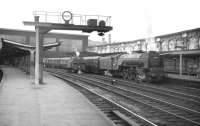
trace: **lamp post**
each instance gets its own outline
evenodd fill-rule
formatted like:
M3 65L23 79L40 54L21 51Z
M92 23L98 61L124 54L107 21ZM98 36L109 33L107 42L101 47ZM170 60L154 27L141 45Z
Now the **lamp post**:
M182 76L182 62L183 64L182 60L183 58L182 53L180 53L179 58L179 75ZM188 47L184 46L184 44L181 46L177 46L174 48L181 48L179 49L183 50ZM184 38L188 35L182 35L183 39Z
M182 35L183 41L183 47L185 47L186 51L188 48L188 44L187 37L187 33L183 33ZM181 48L183 49L185 48Z
M162 42L160 38L156 38L156 42L159 43L159 50L161 53L162 49Z

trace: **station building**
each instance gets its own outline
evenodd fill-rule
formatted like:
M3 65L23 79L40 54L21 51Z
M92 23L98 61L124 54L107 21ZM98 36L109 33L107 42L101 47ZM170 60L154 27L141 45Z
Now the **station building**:
M0 39L1 37L0 46L0 58L1 56L0 62L1 64L12 65L21 69L27 73L34 74L34 70L35 50L35 32L33 31L22 30L16 29L10 29L0 28ZM65 34L63 33L49 33L44 35L44 39L43 40L44 44L43 47L45 52L44 52L43 56L60 56L60 55L64 56L68 53L73 52L76 50L81 52L85 51L88 45L88 36L86 35ZM53 55L50 54L55 54Z
M164 35L156 36L150 38L146 38L130 41L114 43L107 44L94 46L89 46L87 50L99 53L106 53L125 52L129 52L138 50L149 51L159 51L163 58L164 64L164 70L167 74L168 76L178 78L190 78L193 80L198 79L199 81L200 75L200 28L196 28L196 29L187 30L179 32Z

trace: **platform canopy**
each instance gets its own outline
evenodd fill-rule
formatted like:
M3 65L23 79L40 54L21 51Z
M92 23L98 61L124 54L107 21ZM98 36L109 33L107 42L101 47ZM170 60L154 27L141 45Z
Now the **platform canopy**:
M35 50L35 46L30 45L26 44L23 44L19 42L13 41L6 39L1 38L0 44L1 46L0 53L0 57L18 56L22 56L27 55L31 52L29 51L33 51ZM43 49L45 50L50 49L52 48L60 45L61 44L57 42L55 43L47 44L43 45Z
M187 56L195 56L200 55L200 50L199 49L196 49L192 50L184 50L174 51L164 52L160 54L162 55L171 57L169 56L176 56L180 55Z

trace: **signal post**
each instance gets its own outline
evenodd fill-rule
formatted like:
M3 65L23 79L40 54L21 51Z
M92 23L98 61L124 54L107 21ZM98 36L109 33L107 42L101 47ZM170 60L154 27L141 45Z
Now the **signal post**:
M35 65L35 87L39 87L40 86L38 85L43 83L43 35L47 33L52 30L75 30L90 33L94 31L97 31L100 36L104 35L104 33L108 32L113 29L111 26L106 26L106 24L103 20L99 21L99 25L97 25L97 20L91 19L90 19L86 22L89 24L85 25L81 24L80 25L76 25L72 23L70 23L73 19L73 15L71 12L67 11L66 11L62 13L62 18L64 21L64 23L58 23L40 22L39 20L39 16L34 16L35 20L34 22L28 21L23 21L24 25L31 26L35 26L35 36L36 46Z

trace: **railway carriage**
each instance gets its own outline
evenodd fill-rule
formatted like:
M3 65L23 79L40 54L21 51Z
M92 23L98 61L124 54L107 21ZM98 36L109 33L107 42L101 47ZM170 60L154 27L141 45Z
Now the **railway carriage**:
M54 68L67 69L71 69L73 59L70 57L64 57L62 58L44 58L43 61L45 67Z
M91 57L83 57L85 64L85 68L84 72L91 73L100 73L99 70L99 58L101 57L97 56L93 56Z
M121 54L118 54L109 56L103 57L101 57L99 63L100 61L100 65L99 68L101 72L104 71L106 73L110 73L115 76L117 76L118 73L116 71L118 68L117 69L118 65L118 58L119 58Z

